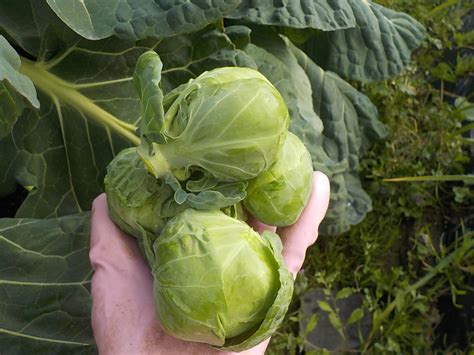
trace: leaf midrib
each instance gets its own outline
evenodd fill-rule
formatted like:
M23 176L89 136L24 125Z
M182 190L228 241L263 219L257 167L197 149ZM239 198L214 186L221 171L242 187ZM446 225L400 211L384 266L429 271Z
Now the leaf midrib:
M10 330L4 328L0 328L0 333L4 333L10 335L24 338L28 338L32 340L36 340L38 341L54 343L67 345L88 346L92 346L93 344L86 343L80 342L69 341L58 339L48 338L37 336L32 335L19 332Z
M140 144L140 139L135 133L135 127L119 119L95 104L92 100L85 96L76 89L74 85L62 79L51 73L40 63L35 63L21 56L21 61L20 72L29 77L37 88L52 98L60 103L70 105L84 113L86 117L104 126L109 128L129 141L136 145Z

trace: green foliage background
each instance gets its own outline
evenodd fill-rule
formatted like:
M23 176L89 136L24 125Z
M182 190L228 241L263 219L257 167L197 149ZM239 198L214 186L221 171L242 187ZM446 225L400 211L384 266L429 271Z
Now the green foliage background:
M273 339L268 352L278 354L344 352L392 353L441 352L448 350L466 351L474 336L459 331L455 336L444 331L446 317L466 302L473 271L473 210L472 171L468 171L473 140L465 135L474 126L472 104L450 91L456 82L473 74L473 59L462 54L473 47L473 33L460 33L462 18L472 7L469 1L454 0L379 0L379 5L367 0L289 1L213 0L213 11L198 11L191 6L200 0L173 1L186 6L167 7L165 3L151 0L129 0L138 7L115 6L116 0L103 1L101 7L75 8L70 3L85 5L85 1L42 0L0 1L0 196L10 195L19 183L27 196L13 218L0 218L0 353L96 353L90 325L90 266L87 259L90 203L101 190L106 164L122 149L140 141L134 130L139 119L139 101L131 81L137 57L148 49L157 50L163 61L163 84L166 92L206 70L221 66L246 66L258 69L274 81L290 107L294 131L311 147L315 168L330 174L332 189L331 210L321 228L321 238L308 253L306 264L298 279L294 300L284 326ZM427 31L422 47L410 57L424 35L424 29L408 15L390 9L406 12L423 23ZM421 177L421 181L392 181L388 178ZM439 306L448 299L451 307L447 312ZM364 222L346 232L372 209ZM387 140L370 146L389 132ZM103 16L114 7L116 16ZM330 70L353 82L348 83ZM281 7L289 12L281 17Z
M472 124L472 104L446 89L462 79L474 75L474 57L461 55L464 51L473 49L473 32L461 33L462 19L473 7L466 1L439 1L379 0L380 4L409 14L420 21L427 29L427 37L412 57L413 63L401 76L383 82L357 85L378 106L381 121L388 125L391 132L388 139L375 145L360 163L363 182L373 200L373 212L369 213L363 222L344 235L336 238L322 236L308 253L304 269L299 276L293 311L287 318L286 327L271 341L270 354L299 353L304 350L308 354L351 352L387 353L468 352L473 350L474 335L466 331L466 324L450 323L450 334L445 334L442 322L448 315L438 308L442 300L450 299L450 311L472 316L472 310L463 307L472 291L468 284L472 280L474 255L473 244L474 192L465 175L472 162L472 141L462 135L462 123ZM325 297L312 298L318 305L314 314L302 312L302 299L316 290ZM329 323L338 335L337 341L325 348L313 340L331 334L324 329ZM426 182L387 182L384 178L430 176ZM350 316L343 316L344 300L359 299L357 306L349 306ZM462 175L450 183L439 181L448 175ZM454 63L447 56L455 58Z

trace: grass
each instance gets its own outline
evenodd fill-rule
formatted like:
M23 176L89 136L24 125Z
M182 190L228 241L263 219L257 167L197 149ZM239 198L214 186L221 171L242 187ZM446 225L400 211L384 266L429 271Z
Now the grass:
M462 18L470 8L467 1L436 1L380 0L380 4L411 14L427 27L427 36L422 46L413 56L413 64L397 78L374 84L356 84L379 108L380 118L391 130L390 138L374 146L363 158L361 172L365 187L373 199L373 210L363 222L344 235L333 238L322 237L308 253L303 272L299 275L293 304L284 326L273 339L269 350L269 354L328 353L331 349L336 352L399 353L416 353L469 352L474 335L468 332L469 326L458 323L445 327L446 310L439 307L448 298L449 312L468 313L461 309L474 279L474 193L472 187L472 171L467 170L472 161L472 141L464 134L469 131L463 126L470 111L466 99L454 93L455 84L474 73L474 61L462 53L473 48L473 33L461 33ZM300 298L316 288L324 295L314 299L315 313L304 314ZM325 348L315 343L319 335L329 337L332 333L335 340ZM392 180L401 177L419 177L414 179Z

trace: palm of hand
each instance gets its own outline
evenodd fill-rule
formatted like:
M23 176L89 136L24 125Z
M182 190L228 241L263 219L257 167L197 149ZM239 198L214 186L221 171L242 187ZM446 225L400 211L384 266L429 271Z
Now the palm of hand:
M106 198L103 193L93 202L90 259L95 273L92 280L92 324L96 343L101 354L225 354L204 344L183 341L167 335L156 318L153 294L153 279L149 268L139 250L136 240L121 232L108 217ZM325 175L318 172L314 174L312 195L298 222L290 227L280 228L277 232L283 241L283 255L289 269L295 276L302 266L307 248L315 242L319 225L327 210L329 199L329 182ZM268 344L268 340L259 345L239 354L263 354ZM261 232L266 229L276 231L275 227L265 225L255 220L248 221L256 231Z

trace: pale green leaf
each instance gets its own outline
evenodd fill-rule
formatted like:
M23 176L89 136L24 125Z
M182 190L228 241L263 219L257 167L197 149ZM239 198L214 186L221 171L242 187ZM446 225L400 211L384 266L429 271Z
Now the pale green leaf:
M325 311L330 313L334 312L334 311L330 305L326 301L318 300L317 302L320 308Z
M355 308L357 309L353 310L347 322L348 322L349 325L354 323L362 319L364 315L364 311L363 308Z
M343 325L340 319L336 313L335 312L331 312L328 317L330 322L334 328L342 333Z
M352 295L355 291L353 288L349 287L345 287L338 291L336 295L336 299L344 299Z
M164 143L161 132L163 128L164 122L163 92L162 90L161 75L163 64L158 54L152 51L148 51L141 55L136 65L133 79L141 104L141 112L140 135L146 140Z
M312 314L306 326L305 332L308 333L309 333L314 330L318 322L319 318L317 314Z

